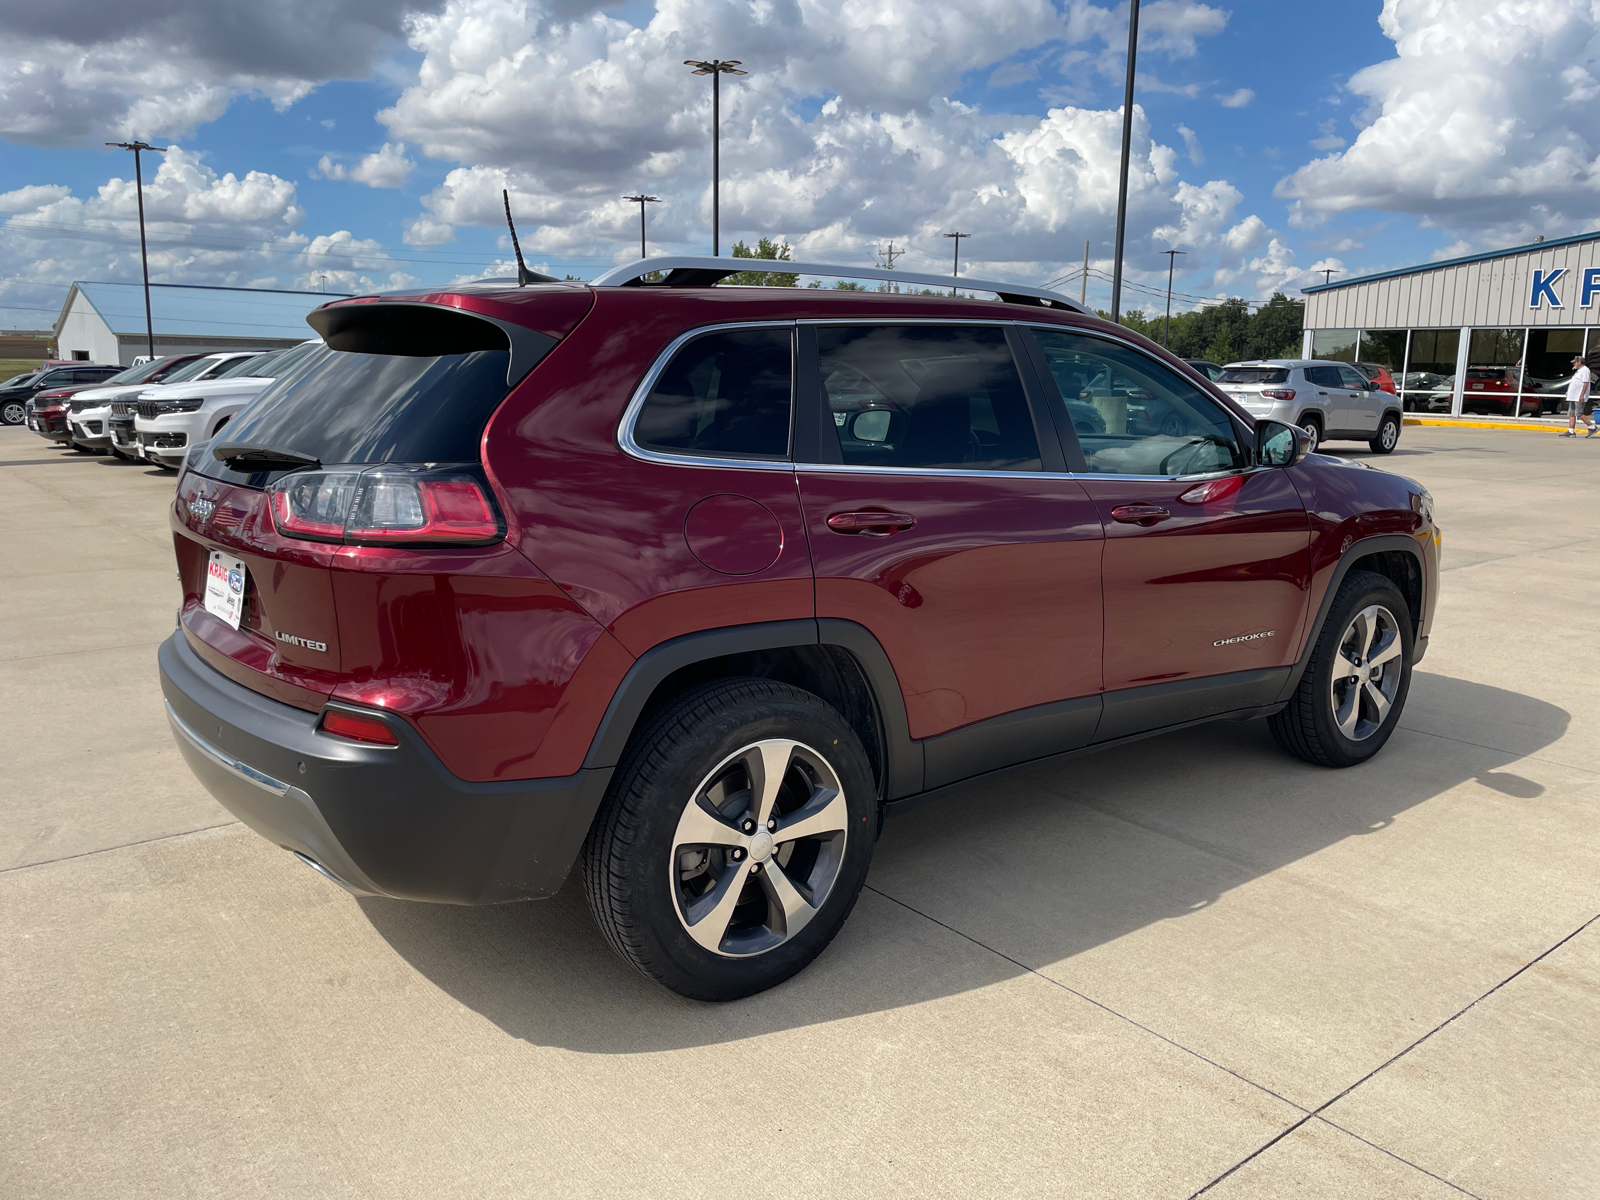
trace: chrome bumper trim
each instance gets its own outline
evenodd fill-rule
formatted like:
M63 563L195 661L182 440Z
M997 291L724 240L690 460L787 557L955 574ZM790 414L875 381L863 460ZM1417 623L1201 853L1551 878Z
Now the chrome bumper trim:
M284 797L291 789L291 785L286 784L244 763L205 741L177 715L170 702L163 700L167 715L175 731L190 742L200 752L217 764L240 778L277 796Z

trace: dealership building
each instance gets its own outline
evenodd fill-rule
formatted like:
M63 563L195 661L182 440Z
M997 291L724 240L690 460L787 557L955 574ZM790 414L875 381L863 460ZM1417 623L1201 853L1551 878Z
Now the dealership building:
M266 350L286 348L316 336L304 320L308 312L340 295L332 293L152 283L149 288L155 355L230 350ZM128 365L148 352L144 291L141 283L74 281L56 323L54 331L59 358Z
M1564 397L1573 355L1600 350L1600 233L1592 233L1305 287L1304 356L1316 358L1381 364L1391 370L1408 411L1462 414L1532 415L1555 410Z

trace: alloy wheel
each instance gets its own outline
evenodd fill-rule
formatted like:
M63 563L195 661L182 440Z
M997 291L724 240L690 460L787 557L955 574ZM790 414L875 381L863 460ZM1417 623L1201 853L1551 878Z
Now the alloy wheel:
M1307 420L1301 427L1309 439L1309 446L1308 453L1314 452L1319 448L1321 435L1320 428L1315 421Z
M8 425L19 425L23 423L25 416L23 404L16 402L9 402L4 405L3 412L3 422Z
M674 833L669 868L674 907L685 930L703 949L728 957L746 957L767 952L797 935L822 908L838 876L848 834L849 812L838 776L820 753L798 741L770 738L734 752L707 775L688 800Z
M1385 450L1392 450L1397 443L1399 432L1398 424L1392 420L1384 421L1383 426L1380 432L1380 441Z
M1374 604L1355 613L1339 641L1330 682L1330 695L1335 723L1343 736L1352 741L1363 741L1377 732L1387 719L1401 680L1403 647L1396 618L1386 607Z

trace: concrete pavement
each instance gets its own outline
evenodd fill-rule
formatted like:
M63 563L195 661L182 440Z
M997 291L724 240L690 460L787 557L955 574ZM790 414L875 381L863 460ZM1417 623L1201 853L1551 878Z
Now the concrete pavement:
M1373 764L1331 773L1285 758L1260 723L1210 725L981 787L889 823L867 890L836 946L793 982L738 1005L692 1005L649 986L608 953L575 891L541 904L463 910L350 897L232 821L189 777L162 718L153 649L171 628L176 592L165 514L171 475L58 451L22 430L0 428L0 692L8 715L0 851L0 1196L653 1196L695 1191L756 1196L1591 1197L1600 1167L1600 881L1600 654L1595 649L1600 446L1518 433L1410 428L1383 467L1420 478L1438 499L1446 571L1437 627L1399 731Z

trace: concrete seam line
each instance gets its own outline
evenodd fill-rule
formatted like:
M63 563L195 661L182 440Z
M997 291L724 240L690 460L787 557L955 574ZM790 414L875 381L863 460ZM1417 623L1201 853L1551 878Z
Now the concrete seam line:
M157 647L162 644L164 639L147 643L119 643L102 647L91 647L74 650L60 650L39 654L0 659L0 668L8 663L32 661L42 658L62 657L96 653L107 653L124 650Z
M1380 1152L1440 1182L1465 1195L1473 1197L1473 1200L1483 1200L1476 1194L1383 1147L1320 1115L1314 1119Z
M1148 1027L1103 1003L1039 971L970 935L870 885L865 885L863 890L870 891L893 903L1016 966L1027 974L1085 1001L1124 1022L1280 1101L1306 1114L1300 1123L1314 1115L1299 1104L1275 1092L1263 1085Z
M185 837L202 832L230 827L242 823L237 820L217 824L112 846L30 863L26 863L7 868L0 868L0 875L20 871L143 845Z
M1437 1025L1285 1130L1191 1195L1188 1200L1193 1200L1219 1183L1312 1118L1316 1117L1360 1086L1403 1057L1548 956L1600 919L1600 914L1596 914L1454 1014Z

